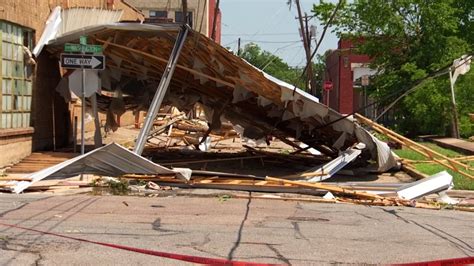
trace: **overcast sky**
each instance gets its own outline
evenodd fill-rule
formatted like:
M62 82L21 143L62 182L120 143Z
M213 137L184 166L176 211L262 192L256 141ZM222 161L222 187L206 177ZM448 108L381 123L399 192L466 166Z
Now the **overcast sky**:
M254 42L264 49L279 56L291 66L301 66L305 64L305 58L304 49L298 33L299 23L295 18L297 14L296 6L293 6L290 10L287 4L287 0L221 0L220 5L222 12L222 45L237 51L237 39L241 37L241 47L250 42ZM318 51L321 55L328 49L333 49L337 48L337 37L332 32L328 31L322 44ZM303 11L311 15L311 11L313 3L319 3L319 0L300 0ZM317 26L317 39L320 36L322 29L316 19L313 19L310 24ZM313 40L313 50L315 46Z

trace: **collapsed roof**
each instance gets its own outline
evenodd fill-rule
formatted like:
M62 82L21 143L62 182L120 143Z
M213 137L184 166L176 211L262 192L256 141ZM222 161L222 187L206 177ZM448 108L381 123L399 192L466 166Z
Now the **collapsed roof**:
M287 83L277 79L259 70L213 41L198 32L191 30L184 44L166 96L165 101L184 111L191 110L196 103L200 103L204 108L209 122L212 128L218 130L222 121L228 120L243 131L243 137L259 140L271 135L291 145L297 146L290 139L304 143L332 157L336 157L340 152L360 142L367 146L361 156L366 160L372 159L377 162L379 171L385 171L395 166L396 162L388 146L376 138L363 128L351 117L345 117L341 114L320 103L317 98ZM106 69L100 73L102 89L112 91L119 90L130 97L123 100L130 107L145 111L148 107L163 73L180 29L180 25L169 24L159 25L152 25L128 23L114 23L87 27L51 38L45 43L48 51L59 57L65 43L77 43L80 36L88 36L89 42L103 45L106 62ZM106 111L113 112L112 103Z

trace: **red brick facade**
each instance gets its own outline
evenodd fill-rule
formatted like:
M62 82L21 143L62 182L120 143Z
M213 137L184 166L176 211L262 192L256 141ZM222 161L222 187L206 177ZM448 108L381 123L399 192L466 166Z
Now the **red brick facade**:
M213 27L214 21L214 17L216 6L216 0L210 0L209 3L209 34L210 32L209 36L212 36ZM220 44L221 42L221 10L219 9L217 14L216 21L216 28L215 41Z
M333 82L333 89L328 92L326 91L323 92L323 103L340 112L340 113L347 114L351 113L357 109L359 105L358 98L359 100L359 94L358 90L354 89L353 82L353 73L351 68L351 64L358 63L370 63L370 58L366 55L361 55L356 53L354 43L348 39L340 39L338 43L338 49L331 51L326 58L326 71L325 80L329 80Z

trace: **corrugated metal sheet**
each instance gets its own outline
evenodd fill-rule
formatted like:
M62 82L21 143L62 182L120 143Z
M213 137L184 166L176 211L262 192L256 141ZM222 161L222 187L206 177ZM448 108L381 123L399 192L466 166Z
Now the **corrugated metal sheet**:
M107 24L116 22L120 21L123 11L121 10L109 10L105 9L85 8L71 8L62 10L61 15L61 24L59 28L58 34L60 35L79 29L89 26L96 25Z
M20 193L29 186L34 183L44 179L59 179L76 176L82 174L93 174L107 176L120 176L126 174L148 174L152 175L156 174L175 175L180 178L189 179L191 175L191 170L179 168L173 170L154 163L146 158L142 157L115 143L112 143L80 156L71 159L32 174L26 177L32 179L32 181L23 181L18 183L14 188L14 193Z

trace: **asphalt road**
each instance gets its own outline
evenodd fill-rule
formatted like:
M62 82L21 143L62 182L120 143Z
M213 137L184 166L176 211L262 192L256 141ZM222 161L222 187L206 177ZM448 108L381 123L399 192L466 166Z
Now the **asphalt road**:
M254 199L228 199L193 197L161 197L98 196L84 195L46 197L26 194L18 195L0 194L0 223L13 224L85 239L154 250L199 256L256 262L301 265L320 265L338 263L397 263L474 256L474 213L444 210L439 211L399 207L371 207L343 204L332 204ZM184 262L131 252L0 225L0 265L187 265Z

